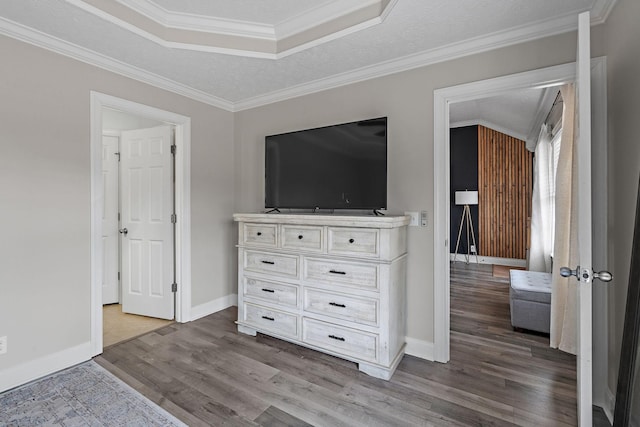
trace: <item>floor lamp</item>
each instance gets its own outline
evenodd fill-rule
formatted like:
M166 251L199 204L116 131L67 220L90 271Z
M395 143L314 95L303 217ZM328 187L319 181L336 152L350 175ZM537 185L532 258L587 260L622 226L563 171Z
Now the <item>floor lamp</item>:
M470 243L472 243L475 250L474 251L476 258L476 263L478 263L478 259L477 250L473 225L470 208L470 205L478 205L478 191L455 191L455 204L464 206L457 238L456 248L455 249L454 262L456 261L458 253L460 241L462 234L463 228L466 228L467 253L465 255L465 260L467 264L469 264L471 253L471 248Z

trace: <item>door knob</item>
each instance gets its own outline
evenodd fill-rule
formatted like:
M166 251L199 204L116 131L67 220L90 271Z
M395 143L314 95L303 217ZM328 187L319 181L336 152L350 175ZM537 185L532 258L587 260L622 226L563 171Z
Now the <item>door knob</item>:
M598 279L604 282L610 282L613 277L611 273L607 271L593 272L587 270L581 271L580 266L577 266L575 271L567 267L560 267L560 273L562 277L569 277L574 276L579 279L579 274L581 273L584 279L589 279L591 275L593 279Z
M120 233L125 235L125 237L128 233L128 232L127 228L121 228L123 229L119 229L119 231Z
M598 279L604 282L609 282L611 281L613 277L611 273L607 271L602 271L598 272L593 272L593 277L594 279Z
M569 277L573 276L578 277L578 273L580 269L579 265L577 268L576 266L576 270L572 270L568 267L561 267L560 270L560 275L563 277Z

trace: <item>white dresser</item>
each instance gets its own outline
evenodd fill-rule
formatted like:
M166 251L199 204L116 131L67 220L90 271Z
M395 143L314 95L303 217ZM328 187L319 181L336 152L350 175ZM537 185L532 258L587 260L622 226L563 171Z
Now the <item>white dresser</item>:
M404 353L405 321L406 231L409 218L404 216L371 216L276 214L234 214L234 220L238 222L238 331L255 336L257 331L359 363L359 370L381 379L390 379Z

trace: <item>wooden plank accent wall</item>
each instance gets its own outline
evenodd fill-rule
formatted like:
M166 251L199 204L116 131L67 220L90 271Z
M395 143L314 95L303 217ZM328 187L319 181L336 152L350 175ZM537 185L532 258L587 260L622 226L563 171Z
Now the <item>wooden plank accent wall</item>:
M520 259L525 259L529 240L529 232L528 223L531 213L532 186L533 184L532 169L533 154L527 150L523 141L482 126L478 126L478 179L479 201L479 243L478 254L484 256Z

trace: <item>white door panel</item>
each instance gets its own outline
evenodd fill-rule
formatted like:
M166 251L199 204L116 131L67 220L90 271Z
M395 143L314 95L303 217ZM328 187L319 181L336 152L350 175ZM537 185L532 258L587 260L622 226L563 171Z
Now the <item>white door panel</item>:
M118 279L119 261L118 208L119 210L118 193L119 170L118 165L119 137L115 136L104 135L102 139L102 158L103 192L104 196L102 218L102 248L103 260L102 283L102 304L119 303L119 283Z
M171 146L172 142L172 130L169 125L154 128L122 132L121 149L121 192L122 213L121 227L128 232L122 235L122 303L124 312L173 320L174 314L174 295L172 291L174 255L173 250L173 225L171 221L173 209L172 162Z

